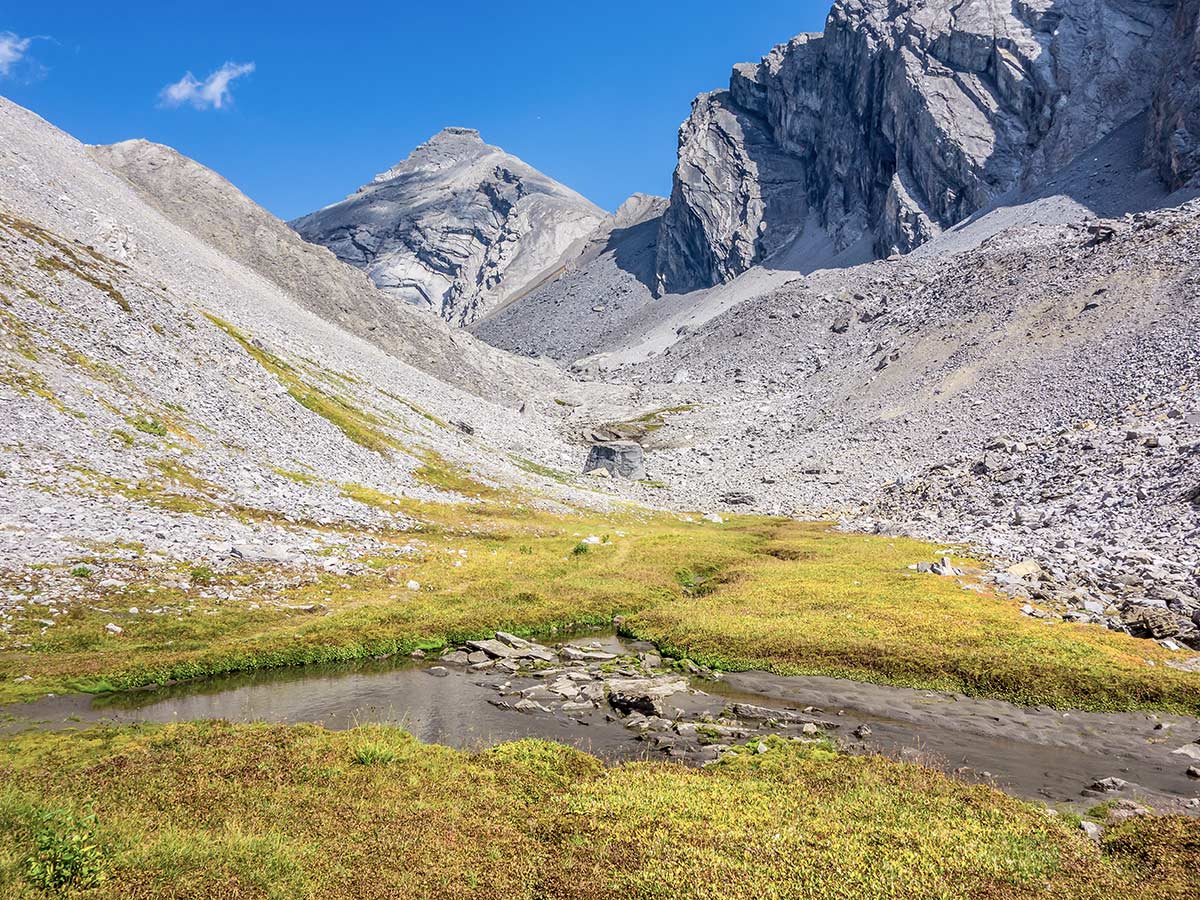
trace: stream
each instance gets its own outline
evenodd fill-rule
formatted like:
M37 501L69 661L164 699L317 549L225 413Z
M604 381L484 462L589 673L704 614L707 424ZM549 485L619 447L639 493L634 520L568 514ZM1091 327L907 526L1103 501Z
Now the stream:
M553 647L512 640L530 650L507 650L500 641L487 641L446 661L392 659L294 669L265 670L118 694L54 696L1 710L0 736L31 728L56 729L213 719L235 722L316 723L335 730L371 723L399 724L420 740L471 750L522 738L541 738L569 744L614 763L638 759L673 759L692 765L716 760L728 748L772 733L811 741L817 728L851 753L874 752L935 767L965 780L986 782L1019 797L1082 807L1123 796L1165 812L1200 813L1200 781L1186 775L1190 766L1200 765L1200 720L1159 713L1092 713L1020 707L1007 702L821 677L776 675L760 672L685 675L658 665L654 646L599 631L574 636ZM1100 779L1120 779L1107 790L1092 788Z

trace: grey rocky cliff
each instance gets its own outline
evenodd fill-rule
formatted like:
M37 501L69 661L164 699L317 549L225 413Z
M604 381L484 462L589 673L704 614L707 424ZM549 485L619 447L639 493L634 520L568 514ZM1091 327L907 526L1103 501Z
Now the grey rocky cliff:
M607 215L594 204L514 157L482 141L477 131L449 127L418 148L406 159L346 199L291 223L306 240L329 247L340 259L364 270L379 288L397 300L427 308L455 325L468 325L521 292L553 276Z
M756 264L807 227L822 227L839 250L867 240L879 256L909 251L1012 190L1030 185L1150 106L1170 55L1180 0L836 0L822 34L804 34L774 49L759 63L736 66L728 90L700 96L680 132L680 149L671 206L664 219L657 260L659 292L681 292L725 281Z
M1200 187L1200 0L1184 0L1179 5L1175 22L1175 38L1154 100L1151 127L1147 136L1147 151L1164 182L1171 188Z
M660 233L657 258L659 289L679 293L727 281L749 268L795 234L804 221L806 210L803 173L793 158L778 147L765 120L739 104L729 91L700 95L694 102L690 118L681 126L679 157L670 202Z

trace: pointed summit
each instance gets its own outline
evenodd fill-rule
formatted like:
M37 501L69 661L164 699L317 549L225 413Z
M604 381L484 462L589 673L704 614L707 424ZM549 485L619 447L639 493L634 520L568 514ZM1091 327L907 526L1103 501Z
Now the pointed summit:
M485 143L475 129L449 126L415 148L405 160L381 174L345 200L295 221L292 226L307 240L329 247L341 259L364 270L380 289L399 300L426 308L456 325L469 325L523 290L561 269L565 257L582 245L607 215L588 200L499 148Z
M501 150L485 143L476 129L452 126L444 128L412 151L405 159L386 171L375 176L374 183L384 182L409 173L420 172L437 172L464 163L471 163L490 154L503 155Z
M427 145L439 144L449 142L461 143L476 142L482 143L480 133L477 129L453 126L447 126L428 140Z

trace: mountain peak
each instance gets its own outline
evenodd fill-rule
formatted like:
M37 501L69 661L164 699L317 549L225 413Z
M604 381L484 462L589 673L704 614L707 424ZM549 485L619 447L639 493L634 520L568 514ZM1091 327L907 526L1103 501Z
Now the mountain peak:
M480 132L476 129L464 127L452 126L447 126L433 136L427 143L432 144L447 141L471 140L482 143Z
M448 126L414 149L405 159L344 200L295 221L292 226L309 241L329 247L343 261L364 269L381 290L401 301L430 309L453 324L468 325L522 290L556 272L608 216L588 200L496 146L485 143L475 129Z
M472 162L491 153L500 152L498 148L492 147L483 141L478 130L464 127L450 126L442 129L416 148L401 162L375 177L375 183L391 180L401 175L417 172L436 172L459 164Z

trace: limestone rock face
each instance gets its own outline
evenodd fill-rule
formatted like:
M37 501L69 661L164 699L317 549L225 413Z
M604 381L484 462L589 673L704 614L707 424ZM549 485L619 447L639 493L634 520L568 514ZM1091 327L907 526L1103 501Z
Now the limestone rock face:
M1189 80L1157 89L1172 48L1194 60L1195 44L1171 36L1195 25L1179 9L1195 0L836 0L823 33L801 35L771 51L760 63L736 66L728 90L700 96L682 130L671 203L658 244L658 291L679 292L723 282L762 260L806 227L824 227L837 249L868 239L879 256L910 250L1014 188L1028 186L1149 107L1159 89L1164 130L1175 134L1196 107ZM1187 150L1168 166L1188 171Z
M1182 0L1176 12L1174 37L1154 102L1151 125L1147 140L1147 151L1169 188L1200 187L1200 0Z
M670 203L660 232L658 256L659 290L680 293L726 281L750 267L796 232L805 216L804 180L794 160L777 146L765 121L737 103L729 91L701 95L694 101L691 115L681 128L679 156Z
M291 223L306 240L329 247L340 259L364 270L380 289L400 301L426 308L455 325L467 325L524 290L552 276L608 215L589 201L498 148L485 144L474 129L447 128L414 150L408 158L344 200Z

